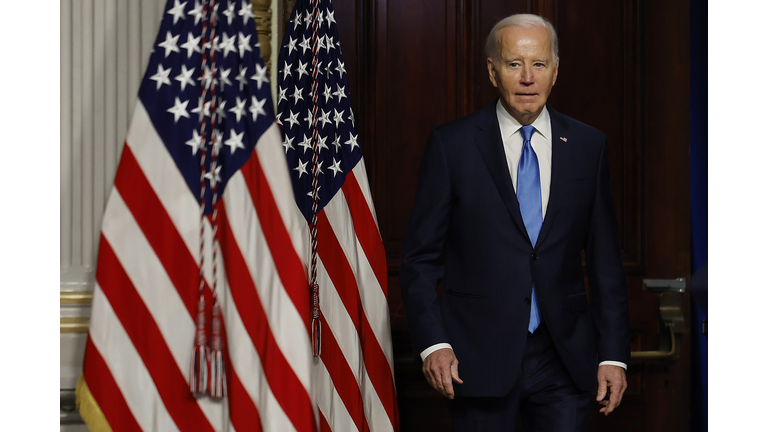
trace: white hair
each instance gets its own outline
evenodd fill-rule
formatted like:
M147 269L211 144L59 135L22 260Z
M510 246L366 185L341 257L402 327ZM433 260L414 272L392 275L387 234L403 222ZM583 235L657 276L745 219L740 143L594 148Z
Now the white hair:
M529 28L542 27L546 28L549 33L551 45L551 51L554 64L559 64L558 47L558 41L556 32L552 24L547 20L540 16L532 14L515 14L501 20L493 27L488 36L485 48L487 57L491 58L496 64L500 57L500 51L498 38L498 34L501 29L511 27L518 27Z

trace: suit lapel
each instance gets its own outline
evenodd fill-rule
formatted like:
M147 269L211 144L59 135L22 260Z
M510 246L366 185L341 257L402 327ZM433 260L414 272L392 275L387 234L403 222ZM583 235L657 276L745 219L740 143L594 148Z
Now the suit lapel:
M476 125L478 129L475 135L475 143L496 186L512 218L523 234L527 237L527 232L522 218L506 160L502 139L496 114L496 102L482 112Z
M552 158L550 192L547 210L537 242L537 246L541 244L551 230L562 200L562 193L565 179L569 178L568 173L572 168L570 163L573 139L568 135L568 122L547 104L550 116L552 132L551 143L552 141Z

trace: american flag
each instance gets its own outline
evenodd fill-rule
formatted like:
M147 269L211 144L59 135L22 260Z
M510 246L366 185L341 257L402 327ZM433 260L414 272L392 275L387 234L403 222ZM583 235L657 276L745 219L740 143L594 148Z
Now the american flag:
M309 258L310 276L315 267L319 289L321 333L319 365L324 369L317 399L322 427L333 431L398 430L398 421L387 297L387 274L385 253L378 228L360 143L351 106L345 66L342 56L334 10L330 0L298 0L288 24L279 56L277 120L283 133L283 150L287 158L296 202L307 224L316 226L315 243L318 256Z
M393 428L395 388L380 392L379 363L368 362L371 341L377 340L377 362L386 361L387 379L392 383L391 354L385 286L382 251L362 162L349 174L340 205L369 210L365 226L358 213L349 210L345 219L327 216L321 220L337 229L318 231L337 240L319 243L331 252L321 251L319 279L323 315L322 352L319 362L311 356L309 280L310 240L308 222L294 198L293 162L286 163L285 149L274 116L267 71L261 59L251 4L248 0L169 0L139 95L104 218L101 232L90 330L78 395L80 411L91 431L110 430L177 431L301 431ZM198 306L204 305L203 344L214 349L216 334L221 335L227 397L215 397L213 368L201 376L201 393L192 393ZM217 333L212 309L216 298L221 308L221 330ZM373 274L378 292L362 291L363 282ZM368 257L375 237L381 262ZM356 303L349 304L349 292L360 285ZM390 427L379 428L383 418Z

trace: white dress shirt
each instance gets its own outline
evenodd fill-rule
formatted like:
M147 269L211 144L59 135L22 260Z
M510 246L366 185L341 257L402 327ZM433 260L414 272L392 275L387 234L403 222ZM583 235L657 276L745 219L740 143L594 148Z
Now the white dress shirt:
M538 160L540 177L542 212L543 219L546 215L551 184L552 142L552 132L550 115L545 107L537 118L531 124L535 129L531 139L531 144ZM517 172L523 145L523 137L520 129L523 125L508 113L499 100L496 106L496 112L504 148L507 163L515 192L517 187ZM453 348L447 343L439 343L425 349L420 355L423 360L434 351L444 348ZM610 361L601 361L598 366L607 365L620 366L627 370L627 366L624 362Z

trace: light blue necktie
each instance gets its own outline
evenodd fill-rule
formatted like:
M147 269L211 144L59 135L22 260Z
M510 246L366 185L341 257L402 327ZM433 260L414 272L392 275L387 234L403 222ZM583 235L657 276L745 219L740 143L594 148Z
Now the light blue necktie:
M537 156L531 145L531 138L535 128L529 124L520 128L523 139L523 146L518 166L517 187L517 196L522 217L531 243L535 247L542 224L542 210L540 176ZM531 311L528 329L532 334L541 322L536 296L535 287L532 287L531 304Z

